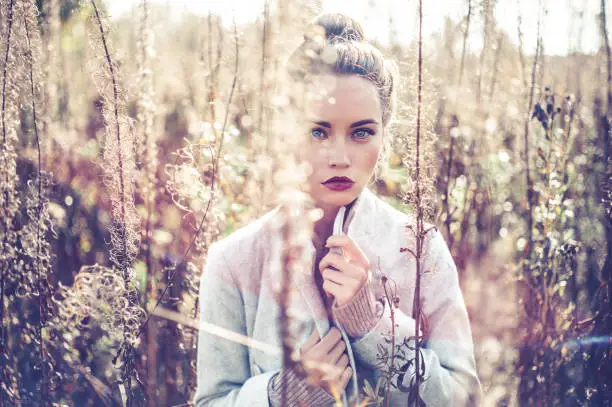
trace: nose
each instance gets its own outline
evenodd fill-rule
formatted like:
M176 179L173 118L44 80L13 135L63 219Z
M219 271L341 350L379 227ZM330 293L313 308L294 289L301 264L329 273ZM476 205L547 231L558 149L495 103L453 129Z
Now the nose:
M329 167L348 167L350 164L350 160L346 146L344 140L337 140L334 144L329 147Z

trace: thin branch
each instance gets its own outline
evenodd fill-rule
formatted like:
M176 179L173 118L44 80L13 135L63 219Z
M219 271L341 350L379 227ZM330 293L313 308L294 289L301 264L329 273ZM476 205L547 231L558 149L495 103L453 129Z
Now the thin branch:
M15 0L11 0L8 7L7 24L7 30L6 47L3 67L2 84L2 98L1 121L2 127L3 145L6 145L7 140L6 119L6 101L7 103L6 91L8 72L8 62L10 53L11 43L11 39L13 23L13 12Z
M446 172L446 180L444 192L444 197L443 208L446 215L444 222L446 228L447 234L449 241L449 249L453 249L452 248L454 241L451 231L452 213L450 207L450 190L452 170L453 158L453 153L455 141L455 136L454 138L451 133L450 142Z
M468 9L466 19L466 24L463 38L463 42L459 72L458 81L458 85L461 86L463 77L467 44L469 33L472 10L471 0L468 0Z
M541 48L541 35L540 31L541 25L541 7L539 7L538 17L537 34L536 50L533 61L531 76L531 84L529 94L529 100L524 125L524 137L525 163L526 171L525 175L526 179L527 217L527 231L528 237L527 242L527 246L524 252L527 258L524 260L523 273L525 278L530 277L530 261L531 255L534 251L533 242L533 218L534 194L533 181L530 174L529 145L529 126L531 111L533 105L536 76L538 65L538 61ZM528 372L530 361L526 346L519 356L519 365L524 372L521 376L521 382L519 385L519 398L524 397L527 390Z
M282 365L283 369L289 369L294 365L291 357L292 351L291 337L289 327L288 305L292 274L291 265L295 259L292 258L291 235L292 231L291 218L290 214L291 210L286 208L284 215L284 223L281 229L283 246L281 262L281 286L279 302L279 314L278 319L281 332L282 358ZM281 406L286 406L288 396L286 382L281 382Z
M6 112L7 94L8 66L11 45L11 39L13 23L13 12L15 0L11 0L8 6L6 44L6 48L3 67L2 80L2 94L1 121L3 141L2 148L6 150L7 146ZM5 311L4 299L5 287L5 278L8 271L8 264L2 264L3 268L0 272L0 356L4 355L5 339L4 317ZM7 216L3 221L4 227L3 246L8 245L7 238L11 220ZM4 201L3 206L9 204L9 189L4 189ZM6 183L8 184L9 174L5 170ZM2 395L0 399L4 405L4 391L1 391ZM3 372L3 383L5 377Z
M484 16L483 39L483 47L480 56L478 75L477 88L477 99L480 104L481 99L482 89L482 80L483 78L485 61L487 53L487 48L489 45L490 20L491 16L490 5L489 0L484 0Z
M395 307L394 303L395 297L395 292L390 294L387 287L390 280L385 276L383 279L383 286L385 294L390 311L391 327L392 327L391 338L391 360L390 365L389 376L393 375L395 367L395 330L396 326L395 319ZM389 407L390 400L390 396L392 377L387 377L386 389L385 402L385 406Z
M183 255L180 262L174 268L163 291L158 298L155 305L139 329L136 336L139 337L148 323L152 314L159 305L169 289L172 285L180 265L184 263L189 253L195 245L195 242L202 229L211 205L214 199L215 182L219 158L221 154L223 145L223 140L228 120L230 108L236 86L238 73L239 59L239 46L237 26L234 18L233 22L235 39L235 70L232 85L226 106L226 112L223 126L221 130L221 139L218 151L215 158L214 151L210 151L213 157L213 162L211 180L211 196L208 202L204 214L192 239L186 251ZM121 347L117 355L121 353Z
M263 22L262 45L261 63L260 72L260 80L259 93L260 97L259 104L259 108L257 124L257 133L261 135L264 113L265 86L266 80L265 82L267 55L268 50L270 23L269 24L270 16L270 0L264 0L264 18Z
M417 246L416 267L416 279L413 309L413 317L415 320L415 360L416 376L415 381L414 394L409 394L409 400L414 400L416 406L420 406L420 384L422 380L421 369L422 362L420 357L421 339L420 330L421 312L420 290L421 282L421 260L424 234L423 205L421 194L420 155L421 153L421 130L423 71L423 58L422 54L423 42L423 1L419 0L419 9L418 13L419 17L418 52L417 111L416 134L416 172L415 176L416 192L417 230L416 237Z
M151 317L154 313L156 309L164 298L169 289L173 286L173 282L180 266L185 263L186 258L195 245L197 237L202 229L205 222L212 203L214 199L215 176L216 168L213 161L211 191L210 199L208 200L206 209L195 233L186 251L179 262L178 262L169 278L167 283L164 289L158 298L153 308L149 313L147 317L139 329L136 335L136 339L140 336L147 325ZM122 347L121 346L115 358L118 358L122 351ZM214 152L211 148L211 153L214 157Z
M28 53L30 90L33 125L35 139L37 151L38 166L37 170L38 184L37 186L38 190L37 217L41 218L43 207L42 188L42 176L41 172L42 168L41 153L36 105L36 97L34 77L34 57L30 35L30 28L28 22L28 10L24 10L24 14L23 18L27 43L27 51ZM40 221L37 221L36 233L37 251L35 262L36 266L39 303L39 310L40 316L36 334L40 343L41 351L42 398L43 403L46 403L47 387L43 384L45 383L47 362L46 361L46 355L45 342L42 334L42 330L45 323L44 299L42 283L43 277L43 272L41 269L41 241L42 241Z
M112 255L114 261L121 272L126 293L126 299L131 306L134 300L127 293L129 292L131 255L128 246L128 236L130 232L127 225L126 190L125 176L127 159L123 154L119 112L119 91L117 75L111 56L103 24L95 0L90 0L94 11L104 51L104 57L108 66L113 91L112 110L114 122L114 133L117 151L117 158L119 181L119 230L114 229L112 234L118 234L118 238L111 239L114 245L118 239L122 258L116 258ZM122 380L126 381L127 398L126 403L128 407L132 405L134 398L132 391L132 377L135 367L132 358L134 351L133 346L130 344L125 353L125 362L122 366ZM123 344L128 344L128 328L125 322L125 317L121 316L124 320L123 333ZM136 381L140 382L136 373ZM116 363L117 357L112 361Z
M218 150L218 154L216 156L216 165L218 165L218 161L222 151L228 119L232 101L236 86L237 82L239 65L239 41L237 27L235 19L235 16L233 16L233 23L235 42L235 56L234 75L229 96L227 101L225 115L223 125L221 131L220 141Z
M95 13L104 49L106 61L108 65L109 73L111 78L113 93L113 112L115 124L115 135L118 148L117 153L120 189L121 219L124 223L126 219L125 196L124 167L124 159L121 147L121 137L119 117L119 93L116 75L114 65L112 61L107 43L106 36L98 9L94 0L90 0ZM122 270L124 274L124 279L127 280L126 267L128 257L125 225L124 225L122 244L123 256L124 263L118 265Z
M503 46L503 39L504 37L502 32L500 31L498 35L494 60L493 71L489 93L489 102L493 101L493 97L495 90L497 76L499 69L499 64L501 59L501 55Z
M526 69L526 64L523 49L524 48L523 43L522 21L522 17L520 9L520 0L517 0L517 32L519 45L518 46L519 56L519 60L521 67L521 76L523 84L523 88L527 88Z
M611 50L607 31L606 10L606 0L601 0L601 25L602 35L604 40L605 48L607 59L606 63L607 67L607 107L606 111L608 115L612 113L612 63Z
M223 339L254 349L261 351L272 356L280 356L282 352L281 348L258 340L253 338L204 321L199 321L178 312L162 307L157 307L157 304L149 310L149 314L169 320L190 328L205 332Z
M533 183L530 173L529 148L529 126L531 111L533 105L534 97L536 76L541 44L541 35L540 31L541 25L541 21L539 16L538 20L536 50L533 62L531 76L531 82L529 94L529 99L527 113L524 124L524 142L525 156L526 176L527 194L528 216L528 249L530 252L533 248L533 200L534 196Z

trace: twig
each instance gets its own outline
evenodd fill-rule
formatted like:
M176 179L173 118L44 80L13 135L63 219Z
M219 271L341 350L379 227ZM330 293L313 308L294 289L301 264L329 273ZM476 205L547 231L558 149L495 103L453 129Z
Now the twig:
M604 40L607 59L606 63L607 67L607 107L606 111L608 115L611 114L612 108L612 62L611 49L608 35L607 31L606 10L606 0L601 0L601 23L602 35Z
M420 296L421 274L421 261L424 233L423 212L421 192L420 159L421 127L422 93L422 86L423 60L422 51L423 35L422 31L423 27L423 1L419 0L419 9L418 13L419 17L418 52L417 111L416 136L416 155L415 159L416 167L415 181L416 191L417 230L416 237L417 248L416 265L416 279L413 309L413 317L415 320L415 364L416 372L414 394L409 394L409 405L411 399L414 400L416 406L420 406L420 399L419 392L422 379L421 374L421 360L420 355L421 339L420 335L421 305Z
M94 0L90 0L94 10L98 24L99 29L111 80L113 93L113 110L115 130L115 136L118 148L117 152L119 179L120 187L121 219L123 223L122 243L123 257L124 262L117 264L124 274L124 279L127 283L127 272L128 252L126 237L125 222L126 218L125 197L124 166L124 159L121 147L121 135L119 117L119 92L115 70L107 43L106 36L98 9Z
M148 304L149 288L150 283L152 293L155 289L155 279L151 278L153 266L151 230L153 226L152 218L156 196L156 186L157 182L155 177L157 168L156 151L153 139L153 128L154 120L152 108L153 95L152 72L148 55L148 48L152 46L150 39L149 24L149 9L147 0L141 0L142 12L139 30L139 45L137 62L139 74L139 98L137 118L140 123L141 136L140 155L144 177L143 199L146 212L143 248L144 248L145 268L143 280L143 304ZM157 369L155 365L157 361L156 340L150 329L144 339L147 357L143 362L146 366L148 375L146 397L148 404L152 405L157 387Z
M11 0L8 6L7 25L7 31L6 48L3 67L2 84L2 98L1 121L2 125L3 145L6 145L7 140L6 119L6 103L7 99L6 94L7 79L8 73L8 63L10 51L11 43L11 39L13 23L13 12L15 0Z
M539 16L538 21L536 51L534 58L532 67L531 80L527 113L524 124L524 147L525 151L526 183L527 187L528 225L528 249L530 252L533 248L533 200L534 196L533 183L530 173L529 148L529 126L530 118L534 97L535 82L541 43L541 36L540 32L541 24L541 20Z
M216 61L213 67L213 56L212 49L213 45L212 18L212 12L209 8L208 19L208 39L209 67L209 76L210 74L208 101L210 110L210 120L213 125L212 129L216 132L214 125L216 121L216 108L214 102L216 98L218 82L219 82L219 72L223 47L223 30L221 24L217 23L219 39L218 37Z
M468 0L468 9L466 19L466 24L463 38L463 42L459 72L458 81L458 85L461 86L462 82L464 69L465 59L467 47L467 42L469 34L470 24L471 19L472 7L471 0Z
M493 72L491 82L491 86L489 90L489 101L492 102L493 98L499 66L500 61L503 42L504 36L500 30L498 36L495 55L494 60Z
M534 198L533 181L530 174L529 145L529 125L534 96L534 92L538 62L541 46L541 35L540 31L541 25L541 7L539 7L538 16L536 50L532 67L528 106L524 124L524 140L526 176L527 212L527 228L528 238L527 247L524 252L526 257L524 260L523 273L526 278L531 277L530 266L531 255L534 251L533 242L533 203ZM521 381L519 385L519 398L527 396L527 391L530 372L528 370L531 363L530 358L528 345L521 350L519 357L519 365L523 372L521 375Z
M13 23L13 12L15 0L10 0L8 7L6 34L6 49L4 59L2 78L2 95L1 118L2 133L3 139L2 149L7 149L6 107L7 97L8 64L11 46L11 39ZM6 273L8 272L8 264L3 264L0 276L0 356L4 361L5 343L5 338L4 317L5 311L4 298ZM7 245L7 238L11 220L6 217L3 221L4 226L3 247ZM8 189L4 189L4 201L2 206L8 205L10 198ZM4 391L0 389L1 396L0 400L3 406L5 400L4 395ZM8 171L5 171L6 182L8 185L9 176ZM3 368L2 381L5 383L6 376Z
M482 81L486 56L487 52L487 48L489 44L489 35L490 27L489 29L491 14L491 9L490 5L489 0L483 0L484 14L483 41L483 47L480 56L478 75L477 88L477 99L480 104L481 99L482 89Z
M237 81L239 56L239 47L237 27L234 17L234 31L236 43L235 52L235 68L234 77L228 100L226 106L226 113L223 126L221 132L221 140L216 158L211 150L213 157L213 162L211 180L211 196L208 202L202 219L186 251L178 264L174 269L168 280L168 282L157 300L152 313L161 302L168 290L172 285L178 269L180 265L182 265L195 244L197 237L202 229L211 205L214 199L214 192L217 169L219 158L223 144L223 136L225 133L228 120L229 112L233 96ZM138 331L136 337L140 336L151 317L150 312ZM117 357L120 353L122 348L120 348Z
M260 72L260 80L259 93L260 97L259 104L259 111L257 125L257 133L261 135L264 112L264 104L265 86L266 82L265 80L267 55L269 38L270 0L264 0L264 18L263 22L262 45L261 63Z
M118 239L122 258L116 258L113 254L111 256L122 274L124 286L126 291L125 295L129 305L134 301L129 294L130 275L129 270L132 260L128 245L128 239L129 229L127 223L126 192L124 173L126 170L127 158L123 154L119 112L119 93L117 75L110 53L102 21L95 0L90 0L94 11L100 33L102 43L104 50L104 56L107 64L112 85L113 98L112 105L112 112L114 120L114 133L117 151L117 155L119 179L119 196L120 222L118 226L119 230L114 229L112 234L118 235L118 238L111 239L114 245ZM122 380L126 380L127 402L126 400L127 407L131 407L133 400L133 394L131 389L132 377L135 368L131 358L133 351L132 345L129 346L122 369ZM123 322L123 344L129 343L128 338L129 333L125 320L125 316L122 316ZM114 362L118 359L114 358Z
M282 351L279 347L262 342L252 338L204 321L199 321L172 310L156 305L150 309L148 314L163 318L197 330L206 332L217 337L243 345L253 349L256 349L273 356L277 356L281 355Z
M523 50L523 42L522 21L522 17L520 9L520 0L517 0L517 32L519 44L518 48L519 54L519 59L521 67L521 76L523 84L523 88L527 88L526 69L526 64L524 55Z
M256 128L256 133L257 137L262 137L262 132L265 124L268 131L267 124L268 118L265 105L267 101L268 94L266 88L267 82L266 77L267 73L266 69L267 65L270 39L270 0L264 0L264 13L262 39L261 60L258 105L258 112ZM258 188L261 192L260 199L258 199L258 204L257 213L261 213L267 186L265 177L263 180L257 179ZM269 157L271 145L270 134L265 139L265 150L264 157ZM262 151L258 149L254 151ZM257 146L253 145L254 149Z
M47 390L49 389L45 386L46 372L46 355L45 342L42 333L43 327L45 323L44 299L42 282L43 278L43 272L41 269L41 230L39 218L41 216L43 208L42 187L42 177L41 170L42 166L40 142L37 121L36 99L34 77L33 73L34 57L30 36L30 28L28 22L28 18L29 10L24 10L24 15L23 17L28 50L29 74L33 127L37 151L38 166L37 170L38 184L38 194L37 219L35 219L37 225L36 230L37 236L36 240L37 244L36 266L39 303L39 310L40 316L36 334L40 343L41 351L41 369L42 393L41 395L43 404L46 404Z
M387 289L387 284L389 281L388 277L383 276L383 286L390 311L390 316L392 325L391 340L391 359L389 373L389 377L387 377L386 390L385 401L386 407L389 407L390 399L390 395L392 376L394 372L395 364L394 365L395 357L395 310L394 301L395 295L390 295Z
M221 130L220 141L218 151L219 152L216 157L216 165L218 165L218 161L221 154L220 153L222 150L225 137L225 133L228 121L231 104L236 86L238 76L239 62L239 41L237 27L236 23L235 16L233 16L233 22L235 45L235 56L234 75L226 108L224 120L223 125Z
M453 244L454 240L451 232L452 214L449 201L450 197L450 189L452 170L453 154L455 139L451 134L450 138L450 142L446 175L446 180L444 192L444 201L443 205L444 211L446 215L444 221L449 241L449 249L452 249Z
M211 190L211 195L203 216L193 237L186 251L183 255L181 259L175 267L172 273L168 279L168 281L164 289L158 298L155 305L148 315L136 334L136 339L140 336L147 325L151 317L165 296L167 292L172 285L178 269L185 261L189 253L194 246L198 236L205 222L211 205L214 199L214 184L216 168L213 161ZM118 358L122 351L122 347L120 347L115 357ZM211 154L213 154L212 149L211 150Z
M446 176L444 191L443 211L445 214L445 218L444 223L447 235L449 249L453 250L454 240L451 230L452 216L457 207L451 210L449 201L450 195L451 180L453 160L453 154L455 142L455 138L452 133L452 128L458 123L457 102L460 89L462 85L465 65L465 61L472 11L472 0L468 0L467 8L466 23L463 38L461 58L457 82L457 91L455 92L452 109L454 110L453 122L451 126L451 131L449 131L450 139Z
M292 228L291 221L291 210L287 208L284 212L284 223L282 227L282 238L283 246L281 262L281 286L279 302L279 315L278 317L281 333L283 369L289 369L294 365L291 357L292 351L292 347L289 326L288 304L292 273L291 264L293 263L291 241ZM284 381L281 384L281 406L286 406L287 398L287 387Z

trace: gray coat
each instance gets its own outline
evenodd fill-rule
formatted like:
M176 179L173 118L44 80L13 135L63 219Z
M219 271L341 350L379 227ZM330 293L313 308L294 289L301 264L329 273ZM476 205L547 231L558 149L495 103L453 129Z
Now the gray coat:
M267 390L268 382L282 367L278 318L278 282L279 242L272 226L279 212L277 207L260 218L212 245L209 250L200 285L200 329L198 342L196 406L269 406ZM462 294L459 287L456 267L444 239L437 229L432 229L425 240L421 282L421 303L427 322L425 346L422 350L426 379L420 389L420 395L428 406L472 405L482 392L476 371L470 325ZM415 334L415 321L412 317L416 270L416 261L408 251L401 252L399 248L408 247L415 252L415 238L406 225L415 223L410 216L395 209L365 188L350 209L342 230L354 240L370 260L375 297L382 301L384 294L381 276L385 275L396 287L396 294L400 299L399 306L394 310L396 345ZM330 327L323 302L315 283L315 251L311 242L305 253L312 262L311 275L296 276L290 304L292 314L301 318L301 324L294 323L291 328L299 348L316 328L322 337ZM345 397L357 388L362 392L364 378L374 387L383 373L377 366L381 349L391 349L385 338L391 335L391 310L385 302L383 315L375 327L362 337L349 340L347 351L354 355L354 377L345 390ZM390 405L407 405L408 394L392 387ZM415 370L411 366L403 377L402 387L407 388ZM405 349L407 358L414 357L414 350ZM233 333L241 334L238 339L227 339ZM247 336L249 343L240 342ZM397 359L396 367L404 363ZM392 381L397 385L398 375Z

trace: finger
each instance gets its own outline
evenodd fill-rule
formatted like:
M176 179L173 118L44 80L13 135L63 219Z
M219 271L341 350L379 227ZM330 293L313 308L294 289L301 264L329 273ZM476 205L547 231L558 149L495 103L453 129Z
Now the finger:
M324 280L322 287L325 292L329 295L330 295L336 298L341 297L343 293L343 286L336 283L330 280Z
M326 247L341 247L343 250L343 254L349 261L353 261L357 262L367 268L370 266L368 258L365 254L357 244L350 236L346 235L332 235L327 239L326 243Z
M303 353L307 351L311 348L320 340L320 336L316 327L311 335L301 347L301 352Z
M339 360L336 363L336 367L343 369L347 367L349 362L348 355L347 357L346 353L343 353Z
M352 372L353 372L351 367L346 367L346 368L342 374L340 379L339 382L339 391L342 392L346 387L349 381L352 377Z
M345 258L340 255L330 252L323 258L319 264L319 268L320 272L321 272L327 268L333 267L339 271L343 272L348 276L357 280L362 281L365 276L367 276L367 271L361 266L357 264L347 262Z
M316 350L319 354L321 359L325 357L331 350L341 339L341 334L337 327L332 327L326 335L322 338L320 342L316 344L313 350Z
M323 375L320 380L327 383L328 386L339 383L343 373L344 373L345 368L329 364L325 364L321 371Z
M335 368L333 373L328 376L323 378L322 381L327 384L328 388L332 389L341 394L344 390L349 381L352 376L352 369L349 367L345 368Z
M323 257L319 264L319 272L331 265L332 266L339 270L342 270L347 267L349 263L346 260L342 255L335 253L330 251Z
M326 361L331 364L336 365L336 364L343 354L346 349L346 344L343 340L339 340L336 344L331 350L325 360Z
M353 278L344 273L330 268L326 268L321 272L323 279L328 280L340 285L351 285L360 281Z

